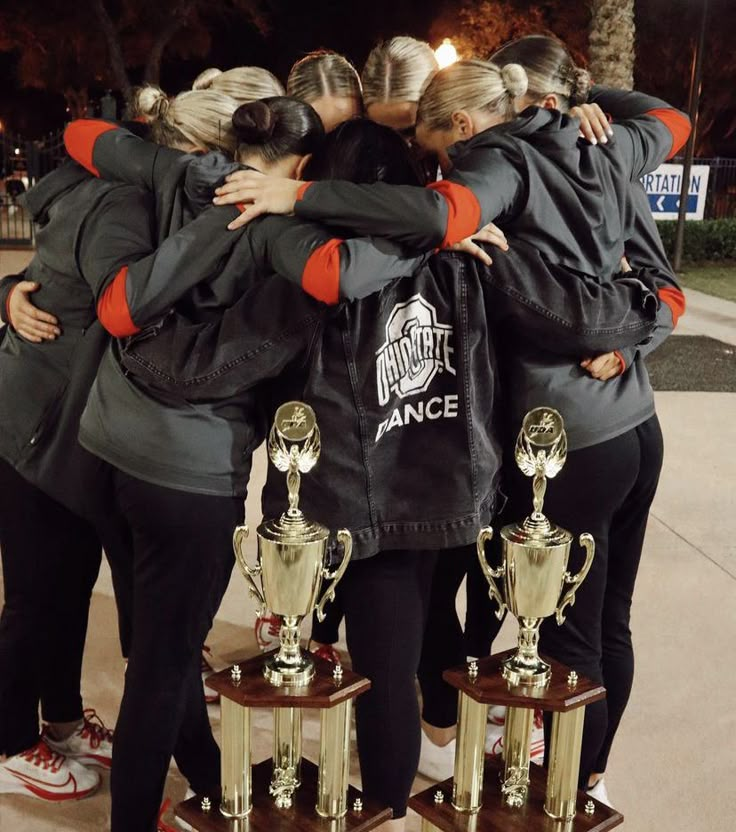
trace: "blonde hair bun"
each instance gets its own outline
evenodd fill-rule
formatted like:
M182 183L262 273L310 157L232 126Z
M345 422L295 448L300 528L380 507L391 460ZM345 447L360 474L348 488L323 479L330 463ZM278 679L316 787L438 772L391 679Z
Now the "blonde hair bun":
M133 108L137 115L144 118L148 121L152 121L164 117L169 107L169 101L168 97L159 87L152 85L145 85L135 90L133 98Z
M201 72L195 79L192 85L192 90L202 90L209 89L212 87L214 79L223 74L221 69L210 67Z
M514 98L521 97L527 92L528 86L528 78L526 70L519 64L515 63L511 63L504 66L500 69L501 77L504 86L509 95Z

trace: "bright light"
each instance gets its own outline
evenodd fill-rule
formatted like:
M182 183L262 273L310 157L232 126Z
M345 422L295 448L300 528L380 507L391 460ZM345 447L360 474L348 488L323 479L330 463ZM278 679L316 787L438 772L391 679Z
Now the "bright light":
M444 68L458 61L459 57L456 49L452 42L449 38L445 38L440 46L435 51L435 55L440 68Z
M17 147L14 149L14 153L16 156L20 155L20 149L21 148Z

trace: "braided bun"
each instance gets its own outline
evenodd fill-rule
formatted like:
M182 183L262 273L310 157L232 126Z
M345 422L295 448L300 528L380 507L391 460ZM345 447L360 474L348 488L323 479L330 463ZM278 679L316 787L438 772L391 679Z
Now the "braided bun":
M169 101L168 97L159 87L152 85L145 85L134 90L131 102L130 109L134 113L134 117L139 117L149 122L164 118L169 108Z
M528 86L528 79L526 71L520 64L511 63L502 67L500 71L503 84L509 95L513 98L521 97L527 92Z
M239 142L248 145L266 144L273 136L279 122L279 116L263 101L258 100L239 106L234 112L232 121L234 130Z
M585 69L576 67L572 73L571 84L571 91L569 97L571 106L575 106L587 102L592 85L592 80L589 72Z

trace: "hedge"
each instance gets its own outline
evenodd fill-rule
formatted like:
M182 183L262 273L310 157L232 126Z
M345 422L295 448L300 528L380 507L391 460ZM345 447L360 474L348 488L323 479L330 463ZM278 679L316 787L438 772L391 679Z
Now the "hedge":
M736 260L736 218L699 221L686 221L683 251L683 261L692 262L730 260ZM669 257L673 257L676 225L674 221L660 221L656 223L666 251Z

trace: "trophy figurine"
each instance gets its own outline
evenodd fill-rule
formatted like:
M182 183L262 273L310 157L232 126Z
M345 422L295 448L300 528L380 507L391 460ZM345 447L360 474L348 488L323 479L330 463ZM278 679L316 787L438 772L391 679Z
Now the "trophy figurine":
M261 606L261 614L267 608L281 618L278 652L266 660L263 673L268 681L277 686L306 686L314 676L314 661L300 647L299 629L302 619L316 609L318 618L323 621L325 605L335 597L335 588L342 577L350 559L352 547L351 534L346 530L337 531L336 538L343 545L344 555L339 566L334 572L324 565L330 531L321 524L307 520L299 508L299 494L301 474L309 472L317 462L320 454L320 434L312 408L300 402L290 402L278 408L268 440L268 451L270 459L277 469L287 473L288 508L278 519L265 521L257 528L258 546L258 562L254 567L248 564L243 546L248 533L247 525L238 527L234 534L234 547L238 563L249 585L250 591ZM330 582L320 600L319 596L323 579ZM255 581L260 576L261 586Z
M567 445L562 416L553 408L541 407L530 411L525 417L515 446L515 458L521 472L533 478L533 511L523 522L506 526L501 531L503 558L501 565L495 569L488 564L485 553L485 544L493 535L491 527L482 528L476 545L481 566L490 586L490 595L498 604L496 615L500 620L507 608L519 621L518 651L503 663L503 677L514 687L536 688L548 686L551 666L538 655L539 628L543 619L555 613L558 625L564 623L564 608L574 603L576 591L588 573L595 551L594 540L590 534L581 534L579 542L586 550L586 559L579 573L571 576L567 566L573 536L566 530L551 523L542 511L548 478L556 477L566 461ZM503 578L503 594L496 582Z
M331 832L339 819L343 832L366 832L390 817L390 810L363 796L349 784L350 730L353 700L370 688L370 682L352 671L307 654L300 647L300 623L315 610L320 619L348 565L353 541L347 529L336 532L336 539L342 544L343 557L336 569L327 564L329 529L307 519L299 507L300 476L310 471L318 461L322 442L313 409L302 402L288 402L277 409L267 445L271 462L287 476L288 507L278 519L266 520L257 528L257 562L252 566L246 558L247 526L236 527L233 537L234 551L251 593L262 610L269 609L281 619L279 648L265 657L259 654L208 677L207 684L221 696L221 798L216 812L210 803L193 798L177 806L177 814L199 832L244 832L295 827ZM273 708L273 757L253 766L251 744L251 708ZM302 709L313 708L320 710L320 744L318 765L302 757Z

